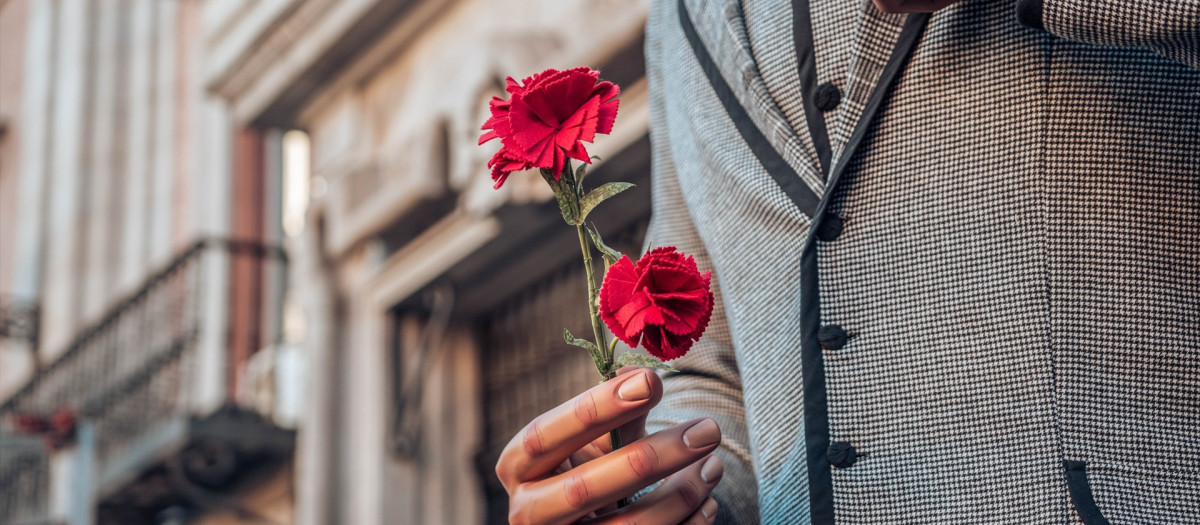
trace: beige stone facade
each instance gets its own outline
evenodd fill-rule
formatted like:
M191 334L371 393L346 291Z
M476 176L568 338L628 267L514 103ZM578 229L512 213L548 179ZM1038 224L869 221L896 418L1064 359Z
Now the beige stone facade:
M212 428L246 434L246 412L268 423L267 432L295 426L295 448L286 457L243 462L222 485L160 504L149 522L169 523L432 524L504 523L506 500L491 471L500 448L529 418L597 381L586 354L561 343L560 329L587 330L575 233L561 221L546 185L534 174L519 174L494 191L485 164L497 145L476 145L490 96L502 94L504 76L521 77L549 67L593 66L623 88L616 129L588 149L604 158L591 169L593 181L626 180L641 186L611 202L596 218L611 245L638 250L649 212L647 114L642 42L648 0L0 0L4 43L18 42L25 58L14 61L8 44L0 55L5 72L24 66L20 86L2 79L0 110L5 127L0 152L0 293L22 292L41 309L38 350L53 371L63 356L101 354L78 339L133 291L172 289L153 276L183 249L203 239L249 240L258 251L227 242L193 257L204 294L182 295L196 330L172 375L150 374L157 392L180 392L164 412L202 421L191 427L165 416L146 424L138 443L183 424L179 458L219 466L228 447L246 456L245 440L194 441ZM85 413L78 444L50 453L45 515L71 523L142 523L117 512L151 493L156 471L172 481L172 461L115 467L121 451L104 433L120 419L99 409ZM55 373L35 372L9 337L0 359L0 399L17 392L22 407L44 397L87 404L86 389L46 395ZM287 275L270 255L277 244L287 251Z
M311 139L312 186L306 231L294 246L296 265L290 284L308 319L306 346L312 369L308 410L298 439L297 523L386 523L447 524L504 522L504 504L490 470L499 446L528 418L594 382L585 356L560 343L558 330L583 318L561 309L584 304L571 231L560 223L543 182L534 175L513 177L500 192L492 189L485 164L493 150L476 145L489 97L500 94L505 75L522 76L550 67L592 65L624 87L616 133L599 139L591 151L608 158L596 171L598 177L646 179L646 113L641 44L647 2L522 1L392 2L311 0L303 2L262 2L247 11L210 4L235 25L206 44L220 60L209 70L210 88L227 100L235 119L252 124L304 129ZM645 188L612 211L608 224L630 247L639 244L649 198Z
M0 523L153 523L166 519L161 510L176 507L207 512L255 470L290 469L293 432L242 403L252 353L285 345L278 326L286 271L282 237L269 212L272 200L269 132L235 126L223 101L205 88L204 0L4 0L0 2L0 274ZM263 437L256 444L209 437L253 432Z

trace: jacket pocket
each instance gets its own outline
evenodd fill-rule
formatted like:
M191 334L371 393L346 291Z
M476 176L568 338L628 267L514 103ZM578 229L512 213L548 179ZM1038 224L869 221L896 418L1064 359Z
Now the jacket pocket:
M1109 521L1105 518L1096 504L1089 484L1085 461L1064 461L1065 465L1069 494L1076 511L1085 525L1109 525Z

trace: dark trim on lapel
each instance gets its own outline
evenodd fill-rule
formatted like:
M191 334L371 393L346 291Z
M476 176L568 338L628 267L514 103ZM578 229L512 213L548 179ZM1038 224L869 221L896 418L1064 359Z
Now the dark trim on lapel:
M802 103L811 139L819 159L821 174L828 180L832 152L823 112L816 107L813 96L815 91L817 76L809 0L792 0L794 40L798 64Z
M1109 525L1109 521L1105 518L1096 504L1090 486L1087 474L1085 462L1066 460L1064 464L1070 498L1082 522L1086 525Z
M809 506L812 524L834 524L834 506L831 465L826 457L830 441L826 382L822 349L817 336L821 321L819 297L817 249L804 249L801 254L801 365L804 395L804 432L806 444L807 474L809 486Z
M857 122L854 130L833 170L829 175L824 192L806 242L806 246L813 245L815 232L819 229L821 221L838 184L850 161L873 122L875 114L890 91L895 78L906 62L921 35L929 17L928 13L908 14L905 23L892 54L884 68L873 92Z
M778 153L753 121L727 83L694 26L684 0L678 0L678 13L683 31L703 71L721 103L745 142L758 159L763 167L788 197L792 200L802 213L812 219L815 215L819 201L818 196L804 183L799 175Z

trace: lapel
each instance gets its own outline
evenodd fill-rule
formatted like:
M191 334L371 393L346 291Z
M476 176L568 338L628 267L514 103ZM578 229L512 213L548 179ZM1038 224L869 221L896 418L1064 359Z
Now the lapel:
M824 186L824 179L814 157L788 122L768 90L752 54L739 2L733 1L677 0L679 22L697 60L715 93L745 141L767 172L806 216L814 217Z
M832 196L849 162L868 131L876 113L889 93L897 75L903 67L924 30L929 14L889 15L879 12L870 1L866 3L856 37L843 96L831 142L833 164L805 246L812 245Z
M840 158L846 147L851 131L864 116L864 111L881 80L892 80L880 78L892 56L898 51L896 47L904 28L906 17L901 14L886 14L877 10L872 2L867 2L860 10L846 77L843 81L843 102L839 106L830 135L834 158Z
M679 19L689 45L734 124L768 173L805 215L819 222L834 187L896 76L917 41L929 15L885 15L867 2L861 14L841 104L832 130L826 130L823 118L813 106L811 93L815 86L815 68L808 0L792 0L793 32L776 31L756 39L791 54L786 61L763 61L769 67L762 72L752 49L740 0L677 0ZM807 129L798 134L780 108L780 104L795 103L794 96L803 106ZM809 231L809 243L816 227Z

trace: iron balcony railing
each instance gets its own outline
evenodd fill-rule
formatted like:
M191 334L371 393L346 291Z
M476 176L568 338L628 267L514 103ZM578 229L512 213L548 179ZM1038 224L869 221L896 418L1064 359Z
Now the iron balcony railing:
M173 417L194 412L199 405L198 392L217 391L219 396L230 396L228 367L237 365L228 357L227 349L239 343L253 349L272 342L257 328L234 333L229 322L237 298L235 282L244 287L263 286L274 279L281 291L286 255L282 248L251 242L222 239L203 239L181 252L166 266L149 277L138 290L109 309L100 321L81 332L61 355L36 371L26 385L0 404L0 426L23 417L47 416L68 409L77 421L89 425L92 451L100 472L156 427ZM0 434L0 523L41 522L47 513L49 478L44 454L31 453L23 440ZM199 352L207 336L218 346L226 369L203 376ZM251 296L256 303L251 312L262 305L262 291ZM237 335L255 340L232 341ZM205 380L216 384L200 385Z

